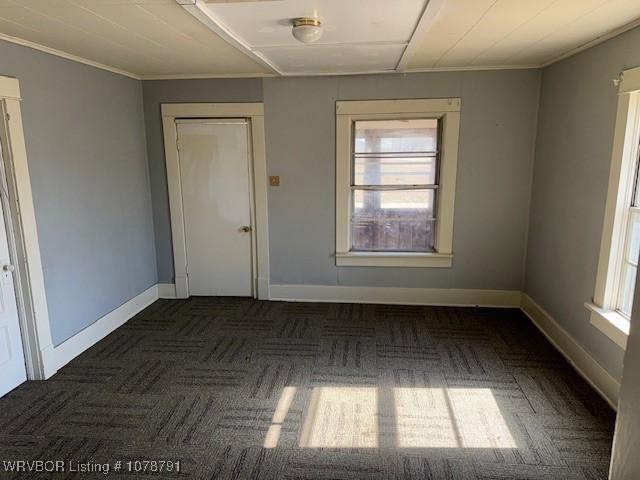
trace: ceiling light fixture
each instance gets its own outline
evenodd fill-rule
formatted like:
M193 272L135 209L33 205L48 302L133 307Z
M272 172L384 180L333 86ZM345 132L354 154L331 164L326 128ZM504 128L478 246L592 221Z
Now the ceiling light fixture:
M307 17L293 19L292 24L293 24L292 33L297 40L303 43L312 43L317 41L321 37L323 32L320 20L319 19Z

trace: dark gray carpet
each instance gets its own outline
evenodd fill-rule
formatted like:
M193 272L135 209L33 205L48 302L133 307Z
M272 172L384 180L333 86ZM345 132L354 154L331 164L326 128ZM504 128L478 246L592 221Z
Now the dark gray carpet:
M44 382L28 382L0 400L0 460L56 460L65 462L65 474L41 473L43 478L105 478L105 474L68 471L107 462L112 470L107 478L323 479L606 479L615 415L602 399L582 380L518 310L401 306L262 302L249 299L195 298L184 301L161 299ZM180 461L181 473L166 472L168 464L148 462L147 473L128 474L127 461ZM120 472L112 471L117 461L123 462ZM16 477L35 478L31 472Z

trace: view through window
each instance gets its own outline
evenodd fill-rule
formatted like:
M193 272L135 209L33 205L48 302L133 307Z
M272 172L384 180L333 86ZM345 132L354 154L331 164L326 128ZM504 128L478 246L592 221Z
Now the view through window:
M438 189L439 123L437 119L387 119L381 120L360 120L354 122L352 153L352 182L351 250L356 251L409 252L434 252L437 193Z
M620 313L630 318L632 308L640 248L640 181L638 169L640 168L640 157L636 162L634 173L635 177L634 182L633 191L630 204L626 212L626 231L619 287L618 302L617 308Z

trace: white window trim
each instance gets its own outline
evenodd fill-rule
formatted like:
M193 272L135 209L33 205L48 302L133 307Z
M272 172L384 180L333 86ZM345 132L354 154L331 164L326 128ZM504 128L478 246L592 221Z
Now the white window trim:
M584 304L591 311L590 320L591 324L624 349L626 345L630 324L629 319L616 311L623 251L627 232L627 217L625 213L630 205L635 175L635 164L638 159L638 147L640 139L640 67L624 71L619 82L617 111L615 127L607 197L596 283L593 300Z
M457 98L439 99L386 100L366 101L336 101L336 266L418 267L432 267L447 268L452 266L453 254L453 226L461 100ZM435 252L422 253L404 252L351 252L350 225L351 160L352 124L355 120L371 120L385 118L441 118L442 125L438 196L436 220Z

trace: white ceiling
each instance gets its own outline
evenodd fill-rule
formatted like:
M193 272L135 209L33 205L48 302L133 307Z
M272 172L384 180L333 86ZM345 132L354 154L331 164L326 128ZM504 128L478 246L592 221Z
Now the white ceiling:
M402 54L412 36L428 0L320 0L268 0L259 2L209 3L201 6L213 21L242 40L248 49L265 59L280 73L289 74L324 73L341 73L365 71L390 71L395 69ZM297 17L318 17L323 25L323 35L316 44L302 44L293 37L291 31L291 19Z
M238 75L267 73L267 69L257 64L195 19L173 0L0 0L0 33L48 47L139 76L154 75L234 74Z
M452 69L534 67L544 65L640 23L640 0L429 0L339 0L106 0L0 0L0 38L26 44L142 78L216 76L243 76L277 74L313 74ZM317 16L323 23L324 33L318 44L304 45L296 42L291 35L291 19L300 16Z
M540 65L552 61L593 40L640 18L640 0L445 0L429 30L417 40L415 54L409 63L409 68L422 68L466 66Z

